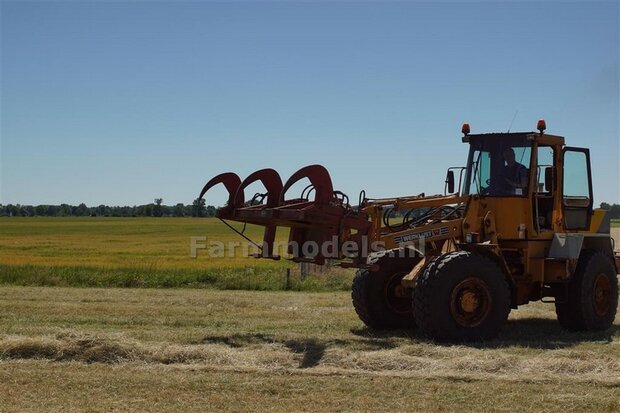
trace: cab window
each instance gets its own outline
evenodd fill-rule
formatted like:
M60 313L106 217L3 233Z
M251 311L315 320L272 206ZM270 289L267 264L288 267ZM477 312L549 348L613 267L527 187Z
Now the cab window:
M471 142L470 155L465 189L467 194L478 194L488 196L526 196L528 192L529 178L529 169L531 154L531 144L523 137L484 137Z

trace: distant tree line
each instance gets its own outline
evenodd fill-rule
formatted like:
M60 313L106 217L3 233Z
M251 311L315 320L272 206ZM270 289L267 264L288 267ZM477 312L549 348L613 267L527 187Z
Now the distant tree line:
M30 205L10 204L4 205L0 204L0 216L52 216L56 217L75 216L137 217L205 217L214 216L216 211L216 207L210 205L206 207L204 199L194 200L192 204L188 204L178 203L172 206L164 205L162 198L156 198L153 203L135 206L114 206L102 205L89 207L83 203L76 205L63 204L57 205Z
M604 202L599 207L608 211L607 214L609 215L610 219L620 219L620 205L618 204L611 204Z
M204 199L196 199L190 204L178 203L172 206L164 205L162 198L156 198L153 203L135 206L112 206L102 205L89 207L83 203L76 206L67 204L53 205L39 205L35 206L15 204L0 205L0 216L98 216L121 217L208 217L215 216L217 208L211 205L207 206ZM620 204L611 204L604 202L599 206L607 211L610 219L620 219Z

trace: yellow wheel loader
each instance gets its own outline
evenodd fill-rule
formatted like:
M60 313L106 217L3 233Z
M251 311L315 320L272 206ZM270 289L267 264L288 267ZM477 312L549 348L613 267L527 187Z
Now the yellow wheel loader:
M604 209L594 209L589 149L565 146L564 137L545 134L546 123L541 118L537 125L538 132L471 134L468 123L462 126L463 142L470 146L466 167L448 168L443 195L420 195L378 199L367 198L363 190L356 205L352 205L344 192L334 190L328 171L320 165L311 165L299 170L284 183L274 169L261 169L242 180L232 172L220 174L209 181L200 193L201 199L212 186L223 184L229 193L227 204L216 213L219 219L262 225L266 231L257 258L280 259L275 243L275 231L278 226L291 228L286 253L293 261L323 264L327 258L341 266L358 268L352 287L353 306L360 319L371 329L417 328L435 340L464 341L488 340L496 337L505 323L511 308L538 300L554 302L559 323L568 330L605 330L613 324L618 302L618 269L620 257L614 255L614 247ZM267 190L246 200L244 189L257 181ZM309 183L298 198L287 197L290 188L303 181Z

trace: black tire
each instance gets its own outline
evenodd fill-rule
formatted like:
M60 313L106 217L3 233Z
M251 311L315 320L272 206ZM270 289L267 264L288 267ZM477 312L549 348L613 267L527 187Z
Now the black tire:
M566 301L562 302L556 302L555 307L558 320L562 327L571 331L590 331L605 330L613 324L616 314L618 303L618 280L614 265L610 258L602 252L593 250L586 250L581 253L574 275L568 286Z
M457 251L440 256L429 263L417 281L413 294L414 315L418 327L428 336L439 341L473 341L488 340L496 337L506 322L510 309L510 289L503 273L496 263L485 257L465 251Z
M414 328L415 324L411 304L411 294L401 289L400 280L419 262L420 258L391 257L386 255L375 262L379 266L379 270L373 271L366 269L358 270L353 281L352 292L352 300L354 308L361 321L370 328L376 330L386 330L404 328Z

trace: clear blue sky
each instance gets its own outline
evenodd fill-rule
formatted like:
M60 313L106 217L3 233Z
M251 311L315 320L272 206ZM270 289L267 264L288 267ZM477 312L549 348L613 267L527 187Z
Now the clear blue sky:
M362 188L371 197L442 192L446 167L464 164L467 148L460 141L461 122L469 121L473 132L505 131L518 110L512 130L533 130L539 116L547 120L548 132L566 136L569 145L591 147L594 166L595 202L619 202L619 2L464 2L458 3L402 2L274 3L236 2L1 2L1 176L0 203L144 204L162 196L165 204L190 203L209 177L232 169L243 177L261 167L275 167L285 179L304 164L323 163L332 173L335 187L355 198ZM220 189L206 203L221 204L225 195Z

